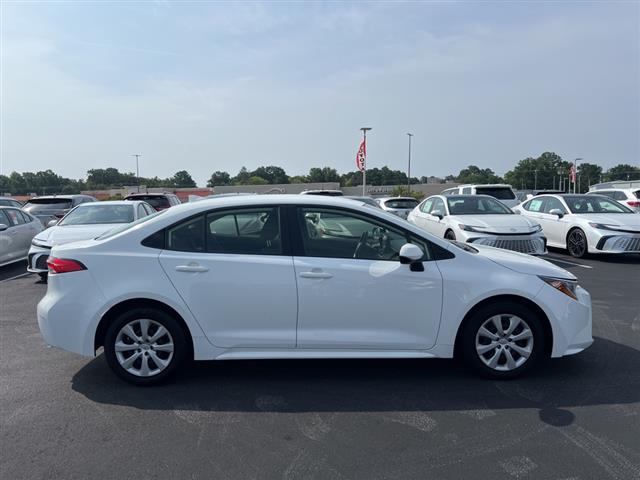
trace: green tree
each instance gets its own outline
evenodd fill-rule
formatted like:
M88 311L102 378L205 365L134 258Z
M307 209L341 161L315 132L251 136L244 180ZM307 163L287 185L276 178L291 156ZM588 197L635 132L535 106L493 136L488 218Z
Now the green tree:
M229 173L225 171L215 171L211 176L207 183L207 187L224 186L231 184L231 178Z
M636 167L628 164L619 164L607 170L606 177L606 181L627 180L635 180L640 179L640 167Z
M590 185L597 183L599 183L602 177L602 169L599 165L587 163L578 164L577 172L579 180L578 184L580 188L580 193L584 193L588 191Z
M536 158L529 157L519 161L517 165L511 170L505 174L504 181L517 189L557 189L560 183L561 176L566 186L570 163L562 160L560 156L552 152L545 152Z
M309 182L312 183L340 182L340 176L336 169L326 166L321 168L315 167L311 168L307 177Z
M243 166L235 177L232 178L231 181L233 185L244 185L249 184L249 179L251 175L249 173L247 169Z
M249 186L250 185L265 185L270 183L265 179L259 176L251 176L248 181Z
M276 166L268 166L262 167L262 166L257 168L257 169L250 173L250 176L255 176L260 177L266 180L268 184L285 184L289 183L289 178L284 169L280 167Z
M174 176L169 179L170 186L177 188L191 188L196 187L196 183L188 172L184 170L182 170L175 173Z
M458 183L480 184L495 183L501 183L503 180L498 176L490 168L482 169L474 165L470 165L466 168L461 170L458 175L457 178Z

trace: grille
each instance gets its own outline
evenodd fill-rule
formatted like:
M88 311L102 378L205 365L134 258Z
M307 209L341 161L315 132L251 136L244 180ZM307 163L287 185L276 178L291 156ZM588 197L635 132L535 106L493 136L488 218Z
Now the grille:
M489 246L527 254L540 254L544 252L543 244L540 240L522 239L519 240L515 239L484 238L473 243L476 243Z
M40 269L47 270L48 268L47 262L48 256L49 255L41 255L36 261L35 268Z
M613 245L613 249L626 252L640 252L640 237L620 237L615 241Z

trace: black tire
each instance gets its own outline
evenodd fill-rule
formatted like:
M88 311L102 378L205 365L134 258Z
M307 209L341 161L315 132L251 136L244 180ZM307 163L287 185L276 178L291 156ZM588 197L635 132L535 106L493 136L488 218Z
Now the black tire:
M511 379L519 377L534 367L547 356L547 344L551 339L546 338L545 330L543 326L543 319L529 308L517 302L499 302L499 303L487 305L481 308L468 318L462 328L458 341L457 352L463 359L467 366L484 376L493 379ZM511 370L499 370L489 367L482 359L476 348L476 341L480 328L491 318L500 315L509 315L518 317L524 321L529 328L533 338L532 350L528 358L522 364ZM499 359L503 361L503 365L496 366L506 368L506 352L499 355ZM509 355L513 358L519 354L514 350L510 350ZM495 350L484 354L490 357ZM508 348L504 344L501 348ZM514 332L520 331L517 328Z
M587 239L585 233L579 228L573 228L567 235L566 243L567 249L569 253L572 257L579 258L584 258L588 253L588 248Z
M445 233L444 238L448 240L455 241L456 239L455 233L451 230L447 230Z
M190 349L185 333L180 323L170 315L163 311L149 308L138 308L126 312L110 323L105 336L104 347L106 360L109 366L116 375L129 383L141 386L146 386L159 384L165 381L182 367L187 360ZM149 319L165 328L173 341L173 355L165 368L155 375L144 377L134 375L121 366L116 354L115 345L118 334L125 325L138 319ZM142 354L146 356L148 352L144 351Z

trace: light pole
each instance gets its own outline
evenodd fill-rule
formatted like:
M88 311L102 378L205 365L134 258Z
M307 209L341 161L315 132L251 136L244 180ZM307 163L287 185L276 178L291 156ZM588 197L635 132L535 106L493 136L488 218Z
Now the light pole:
M411 161L411 142L413 134L411 133L407 133L408 139L408 174L407 172L408 180L408 193L410 193L411 189L411 177L410 173Z
M143 156L140 154L133 154L130 156L134 156L136 159L136 177L137 189L138 193L140 192L139 177L139 157Z
M366 167L367 169L366 162L366 132L372 130L372 128L370 127L362 127L359 129L363 132L364 158L364 167L362 171L363 173L363 196L366 196Z
M573 193L576 194L576 189L578 177L578 171L577 169L578 165L578 161L580 161L583 159L580 157L574 159L574 167L575 173L574 182L574 186Z

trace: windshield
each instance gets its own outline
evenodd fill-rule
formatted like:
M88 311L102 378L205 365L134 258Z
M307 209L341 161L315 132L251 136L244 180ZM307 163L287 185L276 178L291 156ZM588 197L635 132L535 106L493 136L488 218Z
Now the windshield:
M491 196L500 200L512 200L517 198L514 193L510 187L476 187L476 194L482 194Z
M23 208L27 211L36 210L54 210L67 209L71 207L72 203L72 199L58 198L49 198L45 199L32 199L27 202Z
M503 204L491 197L473 196L451 196L447 198L450 215L471 215L494 214L513 214L513 212Z
M163 212L156 212L141 218L140 218L134 222L128 223L112 229L106 232L101 235L99 235L94 239L99 240L103 240L114 236L149 220L156 217Z
M418 201L414 199L393 199L385 201L385 206L389 208L398 209L413 209L418 205Z
M572 213L577 214L608 213L633 213L630 209L615 201L603 196L589 195L590 196L565 196L564 199Z
M163 196L153 196L137 195L134 197L130 197L125 200L139 200L144 201L148 203L155 208L166 208L171 206L167 198Z
M134 220L134 214L133 205L107 205L93 204L91 205L81 206L68 213L57 225L79 225L102 224L112 224L129 223Z

